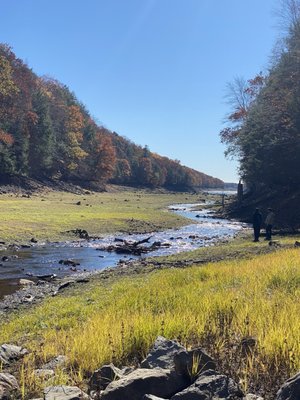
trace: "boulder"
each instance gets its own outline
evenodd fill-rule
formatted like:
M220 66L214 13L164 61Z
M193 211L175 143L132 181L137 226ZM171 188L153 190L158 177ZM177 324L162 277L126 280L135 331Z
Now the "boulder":
M202 348L197 348L192 350L188 351L183 350L174 355L175 370L177 374L186 376L192 380L194 375L195 378L199 373L209 369L216 370L216 363Z
M201 374L197 380L190 386L184 390L174 395L170 400L201 400L236 399L243 399L244 395L236 383L230 378L224 375L222 375L213 370L207 370Z
M19 280L19 284L24 286L28 286L35 285L35 282L31 280L22 278Z
M2 344L0 347L0 363L4 364L5 365L9 364L12 362L21 358L25 355L28 354L28 350L19 346L8 344Z
M78 400L89 399L88 395L84 393L81 389L75 386L68 386L63 385L59 386L54 386L48 387L44 389L44 400Z
M174 360L174 355L181 351L186 351L186 349L175 341L167 339L161 336L158 336L154 343L153 347L145 359L141 362L141 368L157 368L157 367L161 368L172 369L175 367Z
M111 364L107 365L104 365L99 369L95 371L94 372L91 377L89 383L89 391L97 391L104 390L108 385L111 382L121 378L124 374L120 369Z
M167 369L156 368L152 369L138 369L116 381L111 382L102 393L101 400L141 400L145 394L150 394L161 397L169 398L174 394L186 387L187 384L183 377L179 376L173 371Z
M47 380L50 378L54 377L55 373L53 369L35 369L34 371L34 375L40 378L40 379Z
M276 400L299 400L300 398L300 372L298 372L298 373L286 381L281 387L277 393L277 395Z
M64 366L65 365L67 361L67 357L63 355L58 355L58 356L54 358L42 366L41 369L48 370L52 369L55 370L56 368L60 368Z
M0 373L0 400L4 400L16 398L19 391L20 390L16 378L12 375L8 373Z

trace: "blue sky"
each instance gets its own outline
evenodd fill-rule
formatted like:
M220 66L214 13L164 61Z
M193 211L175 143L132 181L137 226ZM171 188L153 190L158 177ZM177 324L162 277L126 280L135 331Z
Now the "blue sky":
M24 59L36 74L50 76L66 84L86 106L93 116L99 123L141 145L148 145L150 150L174 159L179 159L181 163L227 181L237 181L236 163L224 159L224 147L220 144L218 132L222 129L228 106L225 102L226 84L239 75L250 79L257 73L267 69L272 48L278 35L274 11L278 6L278 0L8 0L0 0L0 41L10 44L18 57Z

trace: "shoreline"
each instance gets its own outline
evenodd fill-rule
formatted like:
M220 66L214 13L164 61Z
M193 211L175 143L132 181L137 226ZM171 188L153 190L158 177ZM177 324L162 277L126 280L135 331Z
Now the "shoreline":
M98 275L112 269L117 275L121 265L123 271L125 266L127 267L135 263L143 265L148 262L146 260L164 256L164 255L152 256L150 251L148 257L143 257L136 259L125 260L120 257L116 263L112 261L112 265L105 266L99 270L74 269L75 273L71 273L72 267L68 272L67 270L57 276L55 274L56 270L48 270L49 279L43 279L39 274L33 275L29 273L25 273L15 278L5 278L0 281L0 290L4 285L6 289L0 299L0 313L9 310L15 309L25 304L27 305L36 303L38 299L42 299L48 295L55 295L64 288L90 277ZM59 241L51 242L47 241L33 242L29 244L8 244L2 243L1 251L10 250L22 250L22 248L37 248L47 246L52 247L71 248L89 248L87 244L99 239L111 238L112 234L108 234L103 237L88 237L88 239L81 239L66 241ZM199 200L194 203L184 203L167 206L166 210L173 212L176 216L177 212L180 205L181 211L185 210L186 215L182 215L189 223L189 224L175 230L179 230L197 223L196 218L190 215L200 204L202 209L206 209L210 210L213 205L211 201L199 203ZM220 233L217 237L207 238L206 244L199 245L198 248L220 244L226 240L226 234ZM115 242L118 236L124 236L124 232L116 232L113 236ZM8 254L2 258L8 257L18 258L18 256ZM151 233L157 234L167 232L168 231L156 231ZM238 230L232 234L233 239L238 234ZM151 264L160 265L159 262L151 261ZM183 249L179 253L187 252L188 250ZM132 235L132 231L126 235L128 236ZM212 216L213 220L218 217ZM177 253L175 251L171 256ZM80 244L86 244L85 246Z
M83 284L96 284L100 281L105 282L113 281L122 277L140 274L148 274L156 270L175 268L187 268L196 265L201 266L210 263L217 263L226 260L235 260L236 258L247 259L260 255L273 252L279 249L275 246L267 246L265 242L259 242L260 246L250 247L246 252L244 247L239 254L234 248L225 254L224 249L230 245L239 245L239 241L245 241L245 246L250 239L249 234L250 229L245 231L240 231L232 238L228 240L218 242L207 247L203 247L199 249L203 254L195 258L194 251L186 252L169 256L149 257L133 260L121 261L115 266L107 267L101 270L97 270L86 272L79 272L75 274L55 279L49 282L37 282L36 284L23 286L19 290L0 299L0 317L8 317L11 312L27 309L42 302L46 298L64 294L65 290L76 288ZM279 248L282 249L293 248L293 245L288 244ZM179 258L185 255L184 260Z

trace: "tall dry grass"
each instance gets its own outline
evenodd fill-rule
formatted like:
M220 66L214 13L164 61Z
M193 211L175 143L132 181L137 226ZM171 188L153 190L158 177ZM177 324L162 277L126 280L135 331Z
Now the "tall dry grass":
M30 379L34 367L61 353L69 357L70 381L81 384L92 371L111 361L117 364L136 363L144 357L158 334L179 340L185 346L205 346L218 361L221 370L230 374L239 381L245 390L260 390L268 397L286 377L300 369L300 252L296 249L282 251L248 260L229 261L197 267L156 271L147 275L123 278L112 284L99 284L48 300L28 313L15 316L0 329L0 342L17 342L27 346L33 353L25 360L27 373L24 392L34 392L40 387L34 378ZM245 350L241 343L242 339L250 336L255 338L256 346ZM67 378L63 373L55 381L65 383Z

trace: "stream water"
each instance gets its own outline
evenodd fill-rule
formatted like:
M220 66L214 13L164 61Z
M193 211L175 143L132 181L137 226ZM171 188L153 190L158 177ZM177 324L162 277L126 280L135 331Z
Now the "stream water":
M212 245L218 241L227 240L243 228L243 224L223 219L214 218L213 212L201 208L205 203L196 204L181 204L169 206L169 210L197 222L182 227L178 229L172 229L161 232L146 234L107 236L102 239L92 240L80 240L71 242L55 243L39 243L28 248L13 247L0 249L0 298L17 290L20 277L29 279L47 274L55 274L60 277L80 272L99 270L116 265L121 260L138 259L146 256L123 255L100 249L114 243L117 238L131 241L144 239L151 235L148 245L158 241L163 244L160 248L152 252L147 253L147 256L157 256L168 255L195 249L200 247ZM72 260L79 264L76 269L59 263L59 260Z

